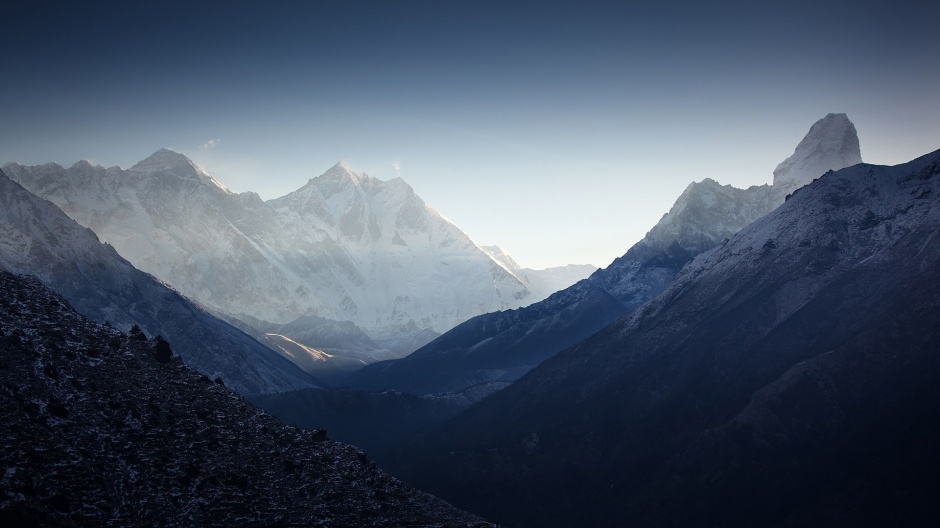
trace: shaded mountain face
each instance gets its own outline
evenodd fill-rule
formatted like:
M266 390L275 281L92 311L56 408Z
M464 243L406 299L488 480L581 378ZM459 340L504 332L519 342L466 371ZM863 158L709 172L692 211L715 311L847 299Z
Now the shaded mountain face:
M265 202L253 193L233 194L180 154L163 149L128 170L99 167L82 161L67 169L54 164L32 167L10 164L4 169L27 189L47 199L116 248L128 260L219 314L283 324L309 314L336 321L351 321L373 339L382 340L385 348L396 351L395 338L410 340L426 331L438 334L475 315L528 304L531 293L521 281L487 255L465 233L425 204L401 178L383 182L339 164L287 196ZM320 348L323 343L305 343Z
M793 194L784 205L690 262L664 292L615 324L548 360L521 379L440 428L408 442L390 460L398 474L450 500L513 526L686 526L922 525L940 513L934 497L940 488L930 476L940 469L935 446L940 434L940 240L940 151L896 167L860 165L828 174Z
M149 275L134 268L109 245L100 243L92 231L77 224L54 205L33 195L0 172L0 268L16 273L33 275L64 296L75 308L88 317L101 322L107 321L119 328L126 329L137 323L149 336L161 335L169 341L190 366L213 377L220 376L233 388L242 394L249 395L286 391L318 386L317 382L294 365L235 328L216 318Z
M0 518L5 526L490 526L481 520L384 474L360 449L326 440L323 431L303 431L287 427L227 389L183 365L164 342L96 324L74 312L66 301L34 278L0 272L0 434L5 471L0 477Z
M398 392L371 392L342 389L306 389L287 393L268 395L253 399L253 403L280 419L283 423L305 429L325 428L333 439L359 447L370 453L385 450L417 432L446 421L467 408L472 402L460 397L424 397Z
M621 303L587 279L538 303L522 309L488 314L476 317L458 326L405 358L374 363L359 370L342 380L342 384L362 390L397 390L419 395L458 392L477 385L513 381L558 350L577 343L626 313Z
M710 179L689 184L670 210L644 238L606 268L593 274L589 279L612 295L630 311L663 291L670 284L681 268L695 256L714 247L752 222L768 213L784 201L785 193L771 186L753 186L747 189L739 189L729 185L722 185Z
M476 384L514 381L539 363L596 332L660 293L671 283L681 268L695 256L713 247L778 206L793 189L791 185L757 186L742 190L707 179L689 185L670 210L644 238L609 266L593 273L590 278L553 295L546 300L521 309L483 315L465 322L406 358L372 364L345 379L347 386L368 390L397 390L419 394L461 391ZM800 161L787 170L789 181L810 181L829 169L845 167L846 159L842 150L830 148L837 128L842 131L842 143L859 145L854 126L843 114L830 115L814 124L797 149ZM495 248L488 248L506 267L519 267Z

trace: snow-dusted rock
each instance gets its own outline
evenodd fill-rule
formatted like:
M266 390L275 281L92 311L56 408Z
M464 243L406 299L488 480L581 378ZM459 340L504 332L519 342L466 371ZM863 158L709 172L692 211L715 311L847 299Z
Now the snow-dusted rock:
M690 184L671 208L644 238L606 268L598 270L587 279L523 309L483 315L463 323L406 358L372 364L353 374L346 381L350 386L373 390L390 389L415 392L419 394L460 391L481 383L514 381L537 364L594 333L662 292L693 257L718 245L746 226L784 203L786 195L799 186L794 182L818 178L826 169L814 174L818 167L843 167L846 158L835 137L855 146L854 154L858 157L858 143L854 127L844 114L831 114L815 124L800 143L796 154L780 166L791 166L779 184L739 189L708 178ZM506 268L519 276L528 273L497 247L487 247L487 251Z
M773 185L777 188L784 188L788 192L809 183L829 170L839 170L862 162L858 136L854 125L844 113L831 113L812 125L809 131L790 157L780 163L774 171Z
M686 265L667 289L626 317L542 363L524 377L441 426L401 444L390 466L410 481L491 517L519 525L666 526L875 526L886 522L907 526L929 526L940 514L932 478L940 469L936 448L940 418L940 197L940 150L893 168L862 164L825 174L792 194L791 199Z

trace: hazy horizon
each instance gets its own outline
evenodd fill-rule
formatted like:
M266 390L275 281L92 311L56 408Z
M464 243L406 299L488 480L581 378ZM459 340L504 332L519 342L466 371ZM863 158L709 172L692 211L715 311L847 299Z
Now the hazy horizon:
M813 122L830 112L846 112L857 128L865 162L896 164L940 148L940 73L931 66L940 38L931 28L940 8L926 3L796 2L781 6L757 6L744 2L696 3L517 3L349 2L342 5L292 2L252 7L174 2L82 6L49 2L22 2L2 8L8 26L0 38L8 52L0 109L5 123L0 136L0 162L72 164L80 159L127 168L162 147L183 152L234 192L255 191L267 200L288 193L342 160L354 170L385 180L400 176L428 203L481 244L501 246L525 267L541 268L572 263L607 265L650 230L688 184L707 177L740 187L770 183L774 166L788 156Z

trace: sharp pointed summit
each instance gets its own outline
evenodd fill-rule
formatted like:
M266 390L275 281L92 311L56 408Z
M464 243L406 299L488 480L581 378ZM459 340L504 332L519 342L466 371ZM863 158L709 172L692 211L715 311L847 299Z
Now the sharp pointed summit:
M128 170L150 174L159 174L170 175L185 179L193 180L216 187L227 193L232 193L225 186L216 180L208 173L183 154L162 147L151 155L133 166Z
M851 120L843 113L830 113L812 125L809 131L796 148L793 154L778 165L774 172L773 186L778 187L786 187L790 190L803 186L830 170L839 170L862 162L857 131Z
M182 154L165 148L161 148L145 159L139 162L129 169L133 170L147 172L153 172L171 169L180 169L191 168L194 170L199 170L189 158Z
M350 180L358 185L360 181L365 176L364 172L362 175L358 175L344 162L340 161L333 166L320 176L312 179L311 181L319 179L328 180Z
M74 163L70 168L70 170L93 170L95 166L88 160L83 159Z

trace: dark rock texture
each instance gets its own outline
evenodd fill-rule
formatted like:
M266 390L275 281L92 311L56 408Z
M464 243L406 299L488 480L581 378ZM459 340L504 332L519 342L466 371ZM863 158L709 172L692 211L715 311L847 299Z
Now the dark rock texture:
M304 431L285 426L223 386L193 371L172 354L166 362L163 340L145 336L136 327L129 335L80 317L65 300L32 278L0 272L0 522L5 526L480 526L488 524L385 474L359 449L327 440L323 431Z

